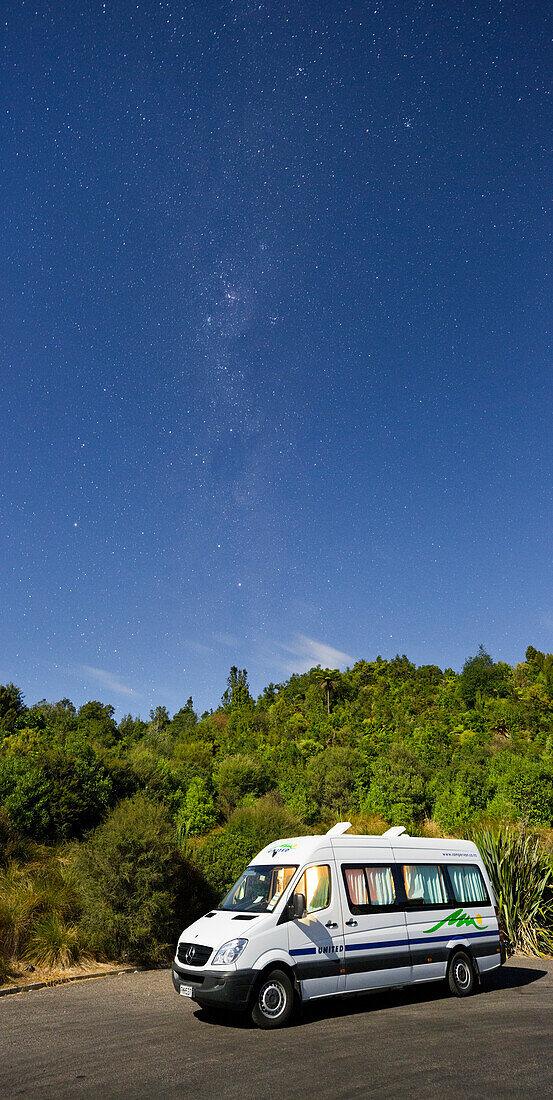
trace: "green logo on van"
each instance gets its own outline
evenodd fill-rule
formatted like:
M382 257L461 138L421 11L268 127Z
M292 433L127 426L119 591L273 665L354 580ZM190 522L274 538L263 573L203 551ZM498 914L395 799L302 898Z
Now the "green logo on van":
M282 843L282 844L269 850L273 858L278 854L283 853L287 853L298 846L295 844Z
M426 934L434 933L445 925L458 927L471 926L480 930L485 930L488 926L482 924L482 916L479 914L474 918L463 912L462 909L458 909L431 928L423 931Z

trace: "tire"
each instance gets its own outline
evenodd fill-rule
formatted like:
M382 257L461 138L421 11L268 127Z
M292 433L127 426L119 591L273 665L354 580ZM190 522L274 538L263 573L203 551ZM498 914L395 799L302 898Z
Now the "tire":
M458 950L452 957L449 964L447 978L449 989L452 994L459 997L465 997L471 995L475 989L476 981L476 977L473 963L468 953L463 950Z
M285 1026L289 1021L294 1009L294 992L292 983L287 973L282 970L275 969L262 978L256 989L251 1009L251 1018L254 1024L263 1029L272 1029Z

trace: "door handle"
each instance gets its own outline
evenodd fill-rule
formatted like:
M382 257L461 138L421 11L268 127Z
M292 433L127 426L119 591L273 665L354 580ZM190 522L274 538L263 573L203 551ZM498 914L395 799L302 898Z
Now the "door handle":
M357 926L358 922L357 921L353 919L350 919L345 922L347 926Z
M338 924L329 920L325 925L326 928L337 928Z

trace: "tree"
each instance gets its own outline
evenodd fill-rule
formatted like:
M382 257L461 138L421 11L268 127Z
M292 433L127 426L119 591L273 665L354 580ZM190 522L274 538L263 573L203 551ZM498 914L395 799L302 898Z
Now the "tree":
M244 707L249 707L253 705L253 700L250 694L246 669L238 669L237 666L232 666L227 681L227 687L221 699L223 709L228 713L235 711Z
M358 793L363 781L363 757L359 751L348 746L334 746L312 757L306 768L306 774L309 793L323 811L335 813L341 816L352 808L358 808Z
M192 697L189 697L185 706L174 714L172 722L172 733L178 736L182 736L192 730L196 725L198 720L197 715L194 709L193 701Z
M110 705L105 705L98 701L89 701L79 708L77 715L77 727L85 734L89 740L94 740L106 745L112 745L118 738L118 729L113 717L114 713L114 707Z
M6 685L0 685L0 731L6 733L10 733L14 731L18 720L25 711L22 692L15 684L10 682Z
M214 828L217 823L217 816L210 782L202 777L196 776L191 781L188 787L183 805L177 816L177 832L181 841L190 836L195 836L203 834Z
M553 654L549 653L545 654L529 645L526 652L526 662L532 682L541 684L545 689L549 697L553 697Z
M155 734L163 733L169 724L170 722L170 716L165 706L159 706L150 710L150 731Z
M488 654L481 644L477 654L465 661L459 680L459 688L462 699L469 708L474 708L478 695L491 695L497 692L504 679L503 668L499 665L494 664L492 657Z
M39 840L55 843L80 835L100 822L108 811L112 794L112 782L106 770L90 746L84 746L79 753L70 753L53 747L40 755L9 755L0 761L0 799L12 823L25 834Z
M324 671L324 676L320 683L320 686L326 700L327 715L330 715L330 702L331 694L334 695L340 687L341 679L340 673L338 669Z

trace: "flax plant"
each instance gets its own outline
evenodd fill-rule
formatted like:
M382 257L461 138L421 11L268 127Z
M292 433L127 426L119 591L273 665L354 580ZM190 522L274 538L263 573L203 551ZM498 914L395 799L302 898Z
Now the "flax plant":
M498 901L500 917L510 951L525 955L545 957L553 954L553 868L538 837L520 828L503 826L496 831L481 829L472 837L480 850Z

